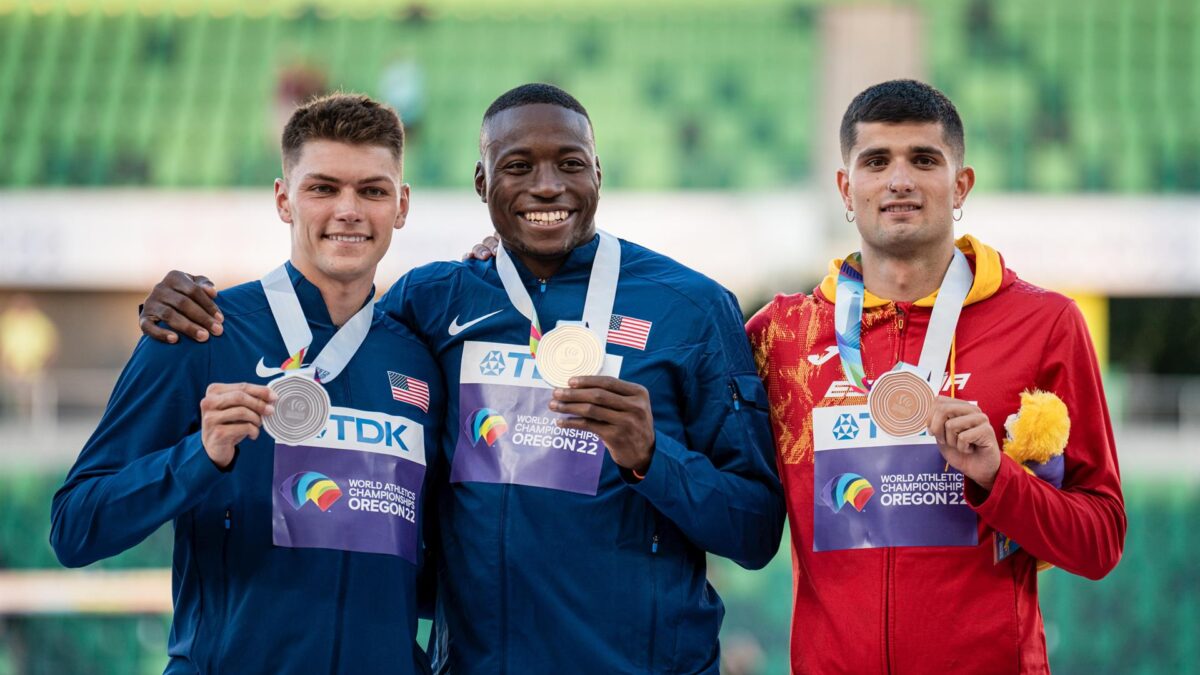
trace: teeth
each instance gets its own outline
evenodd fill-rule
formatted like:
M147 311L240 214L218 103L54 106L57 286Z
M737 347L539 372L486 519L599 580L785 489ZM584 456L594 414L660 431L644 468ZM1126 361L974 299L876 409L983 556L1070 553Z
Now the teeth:
M368 237L361 235L326 235L328 239L335 241L351 243L361 243L367 241Z
M890 206L883 209L887 212L906 212L918 210L919 207L910 205L899 205L895 206Z
M548 223L559 222L568 218L568 211L560 211L550 212L526 212L523 217L533 222L541 222Z

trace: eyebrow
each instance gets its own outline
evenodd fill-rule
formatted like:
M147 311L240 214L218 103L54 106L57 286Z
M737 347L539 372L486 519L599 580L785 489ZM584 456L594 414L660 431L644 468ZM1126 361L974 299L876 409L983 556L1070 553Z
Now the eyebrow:
M915 155L921 154L926 155L931 155L944 158L945 156L941 149L934 146L918 145L908 147L908 153ZM890 149L885 147L871 147L863 150L858 156L859 160L877 157L886 157L892 154Z
M345 182L336 177L321 173L309 173L304 176L304 180L313 180L333 183L338 184ZM390 177L382 175L369 177L356 182L359 184L365 184L377 182L393 182Z

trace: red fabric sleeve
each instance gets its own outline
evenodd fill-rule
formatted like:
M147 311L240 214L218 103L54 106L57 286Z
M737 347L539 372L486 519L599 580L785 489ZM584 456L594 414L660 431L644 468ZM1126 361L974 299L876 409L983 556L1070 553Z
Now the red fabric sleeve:
M1094 351L1082 315L1072 301L1061 312L1051 330L1043 354L1037 388L1055 393L1066 403L1072 425L1066 450L1063 489L1059 490L1024 471L1017 463L1005 455L990 494L968 479L966 487L967 500L986 523L1019 543L1030 555L1088 579L1101 579L1115 567L1121 557L1126 529L1126 519L1113 434Z

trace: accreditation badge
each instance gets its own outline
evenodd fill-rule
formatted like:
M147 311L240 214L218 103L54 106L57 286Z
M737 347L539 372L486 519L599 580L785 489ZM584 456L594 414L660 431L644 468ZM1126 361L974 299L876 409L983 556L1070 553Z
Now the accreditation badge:
M421 491L426 469L423 425L403 417L333 406L323 429L314 437L295 445L276 442L274 453L272 516L274 545L297 548L319 548L396 555L416 564L418 547L418 519Z
M977 516L965 501L962 473L947 466L934 439L926 433L896 438L887 434L872 419L868 405L814 408L812 415L814 442L814 551L823 551L904 546L969 546L978 544Z
M597 494L600 473L607 451L601 439L591 432L559 428L554 420L565 417L549 410L553 387L542 378L528 345L470 341L464 344L460 368L459 431L450 477L451 482L477 482L528 485L591 495ZM619 356L607 355L600 374L619 377L622 360Z

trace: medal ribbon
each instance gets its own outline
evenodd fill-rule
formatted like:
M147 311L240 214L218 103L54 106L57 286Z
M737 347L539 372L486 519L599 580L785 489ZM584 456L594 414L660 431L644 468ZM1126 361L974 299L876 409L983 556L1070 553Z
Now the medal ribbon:
M302 366L304 356L312 342L312 334L300 303L285 265L281 265L267 274L260 280L272 312L290 357L283 365L284 370L309 370L316 381L324 383L331 382L340 374L366 338L372 322L375 301L374 297L339 329L308 367Z
M973 283L973 275L964 254L955 247L953 257L939 288L917 366L905 363L896 364L896 369L914 370L929 383L936 393L940 387L962 305ZM861 253L855 252L844 260L839 271L835 302L835 331L840 359L845 376L856 390L865 394L867 389L861 350L861 332L865 289L861 269Z
M617 238L603 231L598 231L600 239L596 255L593 262L583 312L583 321L589 330L599 337L601 345L605 345L613 308L620 269L620 244ZM512 305L531 321L530 340L531 355L536 359L537 348L542 336L539 320L530 295L522 282L514 263L503 245L497 249L496 260L497 270Z

